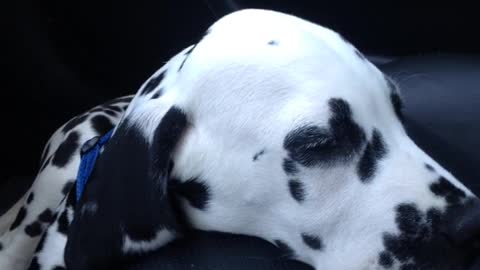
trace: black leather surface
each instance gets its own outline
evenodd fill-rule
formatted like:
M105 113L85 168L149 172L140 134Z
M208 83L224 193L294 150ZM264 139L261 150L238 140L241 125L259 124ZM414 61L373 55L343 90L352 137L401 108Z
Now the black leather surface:
M275 246L259 238L220 233L210 232L193 231L191 235L186 238L178 240L148 256L136 259L131 263L122 268L122 270L142 270L147 269L170 270L182 270L186 269L211 270L265 270L269 269L284 270L290 269L301 270L314 270L311 267L298 261L290 260Z

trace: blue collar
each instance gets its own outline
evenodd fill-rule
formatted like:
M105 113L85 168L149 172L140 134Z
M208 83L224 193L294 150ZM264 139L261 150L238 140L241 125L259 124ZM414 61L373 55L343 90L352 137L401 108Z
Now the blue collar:
M79 168L77 175L76 184L76 195L77 203L80 199L86 184L93 170L96 161L100 153L101 148L108 142L111 137L113 133L113 129L101 137L97 136L85 142L82 146L80 152L81 156L81 160Z

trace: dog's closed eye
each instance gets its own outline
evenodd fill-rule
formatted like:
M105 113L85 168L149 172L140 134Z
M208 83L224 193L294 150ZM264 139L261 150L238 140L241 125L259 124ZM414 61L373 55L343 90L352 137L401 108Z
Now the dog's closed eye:
M303 126L288 133L284 141L284 147L289 153L290 157L294 160L307 167L316 165L318 162L327 161L329 157L336 145L336 141L334 137L328 129L312 125L307 126Z

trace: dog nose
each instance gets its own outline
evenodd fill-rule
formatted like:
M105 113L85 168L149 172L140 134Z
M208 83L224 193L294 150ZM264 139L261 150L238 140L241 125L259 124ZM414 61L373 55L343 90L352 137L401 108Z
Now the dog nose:
M448 212L450 212L445 219L447 237L452 241L455 246L461 250L467 261L467 269L472 270L480 270L480 199L477 198L469 200L464 204L451 207Z
M450 239L456 244L460 246L478 249L480 248L480 199L475 198L468 201L465 205L453 207L451 210L451 215L446 222L447 222L447 233Z

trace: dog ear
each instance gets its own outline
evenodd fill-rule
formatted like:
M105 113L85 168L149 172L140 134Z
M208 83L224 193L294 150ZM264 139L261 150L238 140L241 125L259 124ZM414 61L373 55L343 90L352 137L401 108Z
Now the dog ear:
M179 231L180 225L167 191L167 182L172 164L172 154L182 135L187 126L187 117L178 107L171 107L153 132L152 140L146 138L146 133L138 124L129 122L128 117L121 122L99 157L81 198L77 205L73 220L69 229L65 255L67 269L77 270L92 269L112 269L116 265L121 264L124 259L158 248L172 240Z

